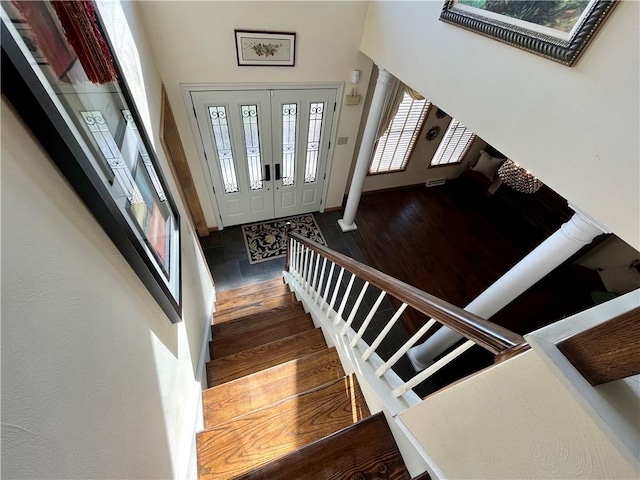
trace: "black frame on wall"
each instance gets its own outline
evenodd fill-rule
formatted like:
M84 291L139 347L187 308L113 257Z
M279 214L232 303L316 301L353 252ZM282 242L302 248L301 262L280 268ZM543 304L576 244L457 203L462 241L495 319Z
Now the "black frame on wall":
M3 96L11 103L51 158L135 272L172 323L179 323L182 319L182 259L180 254L178 261L178 290L176 299L166 284L112 196L55 105L50 96L36 75L6 26L2 21L1 36L1 87ZM137 125L143 125L129 89L121 74L122 70L113 54L114 63L120 75L119 87ZM160 170L144 128L138 129L166 193L168 188ZM167 200L173 211L178 228L177 237L177 251L181 253L181 219L171 195L167 195Z

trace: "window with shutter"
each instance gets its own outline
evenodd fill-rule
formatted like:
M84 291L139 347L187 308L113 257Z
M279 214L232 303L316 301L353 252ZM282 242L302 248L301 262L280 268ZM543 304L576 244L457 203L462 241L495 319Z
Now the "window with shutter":
M431 162L430 166L448 165L461 163L466 153L476 137L476 134L453 118Z
M402 101L399 106L396 114L391 122L389 127L377 141L368 174L375 174L395 172L405 170L410 156L423 123L427 115L431 103L427 99L417 100L405 93Z

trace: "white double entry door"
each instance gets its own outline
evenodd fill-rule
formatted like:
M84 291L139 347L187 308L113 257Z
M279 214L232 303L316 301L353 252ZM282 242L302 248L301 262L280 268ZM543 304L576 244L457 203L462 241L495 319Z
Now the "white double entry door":
M223 227L312 212L320 210L328 156L337 89L308 89L197 91L191 92L197 123Z

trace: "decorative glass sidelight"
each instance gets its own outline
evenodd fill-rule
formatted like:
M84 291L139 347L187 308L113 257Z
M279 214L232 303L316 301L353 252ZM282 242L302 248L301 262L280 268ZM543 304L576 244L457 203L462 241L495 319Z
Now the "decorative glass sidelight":
M233 154L231 143L226 107L222 106L209 107L209 111L214 137L215 146L217 151L224 186L225 194L234 193L239 191Z
M297 103L282 104L282 129L283 133L282 144L282 163L283 167L282 178L282 186L291 186L295 185L295 159L297 120Z
M263 188L262 163L260 153L260 147L257 105L242 105L241 110L246 154L249 177L250 190L260 190Z
M310 105L307 151L305 167L305 172L304 183L312 183L316 181L317 177L318 158L321 139L321 135L324 109L324 102L315 102Z

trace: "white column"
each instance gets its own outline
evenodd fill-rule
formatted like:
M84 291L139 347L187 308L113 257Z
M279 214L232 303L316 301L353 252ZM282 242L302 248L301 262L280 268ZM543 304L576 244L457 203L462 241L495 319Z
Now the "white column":
M354 171L343 218L338 220L338 224L343 232L350 231L357 229L355 222L355 218L362 192L364 183L370 163L372 154L376 139L378 127L382 113L391 76L386 70L379 68L377 81L373 95Z
M576 212L571 219L506 273L468 305L464 309L486 319L488 319L508 304L583 247L591 242L596 236L607 232L605 228L599 225L580 212ZM449 328L444 326L422 344L412 348L407 353L417 371L423 370L433 363L433 359L460 340L462 336Z

